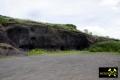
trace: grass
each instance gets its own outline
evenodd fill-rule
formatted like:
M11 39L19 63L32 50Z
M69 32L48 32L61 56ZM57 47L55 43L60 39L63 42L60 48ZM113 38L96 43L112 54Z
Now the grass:
M27 52L28 57L29 56L38 55L44 55L57 56L62 56L67 55L80 54L87 54L91 53L87 51L73 50L63 50L65 51L57 50L50 50L38 49L34 49Z
M97 51L95 52L87 51L73 50L63 50L65 51L58 50L54 51L41 49L34 49L27 52L28 57L29 56L37 56L38 54L38 56L42 55L53 56L61 56L74 55L87 55L100 54L108 54L115 55L119 55L119 53L115 52L101 52Z
M26 20L14 18L4 16L0 15L0 24L5 25L9 24L10 23L14 23L23 25L27 25L27 26L31 25L35 27L36 26L42 27L41 26L57 29L62 29L72 31L78 31L76 28L76 26L72 24L58 24L46 23L29 20Z
M28 50L27 55L40 55L45 54L49 51L42 49L34 49L29 51Z
M88 50L88 51L93 52L115 52L120 53L120 41L102 41L104 42L99 42L92 45Z
M45 23L46 26L57 29L62 29L72 31L78 31L76 28L76 26L72 24L57 24Z
M27 54L29 55L27 56L36 55L47 55L45 54L50 55L65 55L80 54L94 54L103 53L101 54L105 53L114 54L118 54L116 55L120 54L120 41L105 41L101 42L98 42L94 44L87 49L84 50L86 51L74 50L65 50L63 51L59 50L53 51L41 49L36 49L30 50Z

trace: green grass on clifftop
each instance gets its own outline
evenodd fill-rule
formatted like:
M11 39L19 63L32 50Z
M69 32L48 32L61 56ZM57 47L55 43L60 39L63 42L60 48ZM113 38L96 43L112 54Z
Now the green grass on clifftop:
M10 24L17 24L29 26L39 26L39 27L43 26L51 28L60 29L62 29L72 31L78 31L76 28L76 26L72 24L56 24L48 23L40 22L29 20L20 19L14 18L9 17L0 15L0 24L4 26Z

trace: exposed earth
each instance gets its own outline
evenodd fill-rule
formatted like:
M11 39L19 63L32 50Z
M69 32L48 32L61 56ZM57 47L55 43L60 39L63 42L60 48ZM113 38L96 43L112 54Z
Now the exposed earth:
M120 74L119 75L119 78L113 79L101 78L97 77L99 76L99 67L110 67L117 66L119 69L119 73L120 73L120 59L120 55L113 55L105 53L106 54L102 54L98 53L100 54L78 54L62 56L52 56L48 55L38 56L34 56L18 57L6 58L0 59L0 80L120 80Z

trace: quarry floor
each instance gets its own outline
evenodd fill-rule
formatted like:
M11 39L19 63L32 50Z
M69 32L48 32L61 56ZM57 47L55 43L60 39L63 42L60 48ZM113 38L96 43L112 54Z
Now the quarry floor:
M120 55L102 54L74 54L74 55L56 56L45 55L39 56L32 56L16 57L1 59L0 60L0 80L120 80ZM119 77L114 79L100 78L99 77L99 67L113 67L116 66L119 68Z

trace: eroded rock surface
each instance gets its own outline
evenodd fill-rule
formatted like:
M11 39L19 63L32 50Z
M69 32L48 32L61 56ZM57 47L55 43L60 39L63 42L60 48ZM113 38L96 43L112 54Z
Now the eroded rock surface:
M7 37L14 42L17 46L17 47L25 49L43 48L46 49L62 49L60 50L69 49L82 49L88 47L90 43L88 39L87 40L87 36L84 33L75 31L72 31L60 29L49 28L51 27L43 25L36 26L38 25L29 26L19 25L17 24L15 25L16 24L9 26L5 26L7 27L6 29Z
M5 56L20 55L24 55L23 54L25 55L25 53L14 47L8 44L4 43L0 43L0 55Z

